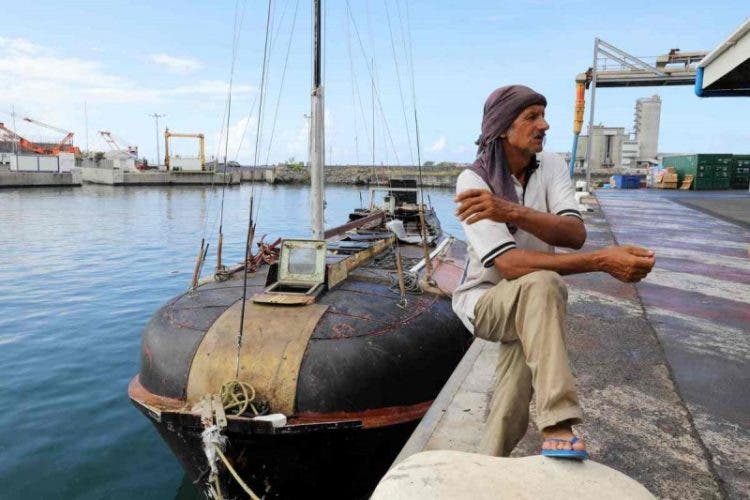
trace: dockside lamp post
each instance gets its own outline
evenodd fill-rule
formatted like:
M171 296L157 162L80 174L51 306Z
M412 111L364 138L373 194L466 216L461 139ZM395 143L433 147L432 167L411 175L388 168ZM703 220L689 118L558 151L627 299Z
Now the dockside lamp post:
M159 135L159 127L158 122L159 118L166 116L165 114L159 114L156 113L149 115L155 119L156 146L156 153L157 151L156 160L156 167L158 168L160 165L160 158Z

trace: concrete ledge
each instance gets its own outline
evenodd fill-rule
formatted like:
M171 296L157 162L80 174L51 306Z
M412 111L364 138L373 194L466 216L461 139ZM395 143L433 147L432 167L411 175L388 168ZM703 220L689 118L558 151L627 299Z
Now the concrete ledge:
M205 171L207 172L143 171L124 171L119 169L80 167L74 170L80 171L82 180L87 183L110 185L199 185L224 184L235 185L240 183L240 172L224 173Z
M75 171L68 172L0 172L0 188L7 187L63 187L68 186L70 187L81 186L82 182L80 173Z
M549 499L572 498L579 500L611 498L637 500L650 500L655 498L643 485L616 470L590 460L582 462L534 456L519 458L501 458L455 451L429 451L413 455L389 471L380 482L372 496L372 500L470 499Z

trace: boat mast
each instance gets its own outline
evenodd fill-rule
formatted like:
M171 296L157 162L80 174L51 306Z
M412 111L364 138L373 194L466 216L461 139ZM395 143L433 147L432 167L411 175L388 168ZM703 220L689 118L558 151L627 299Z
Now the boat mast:
M325 150L324 133L324 91L321 81L321 52L322 41L321 34L321 0L313 0L313 77L311 111L311 128L309 152L310 152L312 221L313 239L324 240L324 195L323 191L324 177Z

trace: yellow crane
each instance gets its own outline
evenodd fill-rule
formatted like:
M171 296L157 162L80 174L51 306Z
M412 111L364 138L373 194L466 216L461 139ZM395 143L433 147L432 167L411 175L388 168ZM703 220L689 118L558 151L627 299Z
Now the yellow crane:
M191 138L198 139L199 143L199 162L201 171L205 171L205 147L204 134L177 133L171 132L167 127L165 130L165 162L166 170L168 171L172 169L170 165L169 143L169 139L174 137L181 138Z

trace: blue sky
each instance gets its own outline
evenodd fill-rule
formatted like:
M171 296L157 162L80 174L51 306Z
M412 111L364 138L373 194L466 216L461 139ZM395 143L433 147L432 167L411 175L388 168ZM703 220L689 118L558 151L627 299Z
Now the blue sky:
M326 82L327 152L334 162L371 162L371 84L369 67L374 60L376 93L375 154L377 164L411 163L416 161L410 72L403 38L410 35L423 160L472 162L484 98L498 85L525 83L548 96L548 150L570 150L575 75L590 66L595 35L637 56L656 56L676 47L685 50L710 50L723 41L750 13L746 0L712 2L674 1L585 2L505 1L349 0L350 16L345 0L328 1L326 8ZM207 138L207 156L223 155L223 124L231 61L235 2L130 1L126 2L14 2L3 5L3 29L0 40L0 120L11 126L9 110L75 132L77 145L86 147L84 101L88 110L88 140L90 148L106 149L96 131L105 129L140 147L142 155L155 158L154 112L167 115L160 122L176 132L203 132ZM597 122L632 128L634 99L658 93L663 99L659 150L671 152L750 152L750 100L746 98L698 99L689 86L668 88L604 89L597 93ZM274 34L258 162L306 158L310 79L310 2L306 0L273 0ZM248 163L253 160L258 99L267 2L255 0L238 1L244 15L237 51L229 132L229 157ZM16 130L31 139L54 138L55 134L17 119ZM185 154L196 148L188 141L180 141L174 149ZM280 83L288 46L290 50L283 89ZM387 25L389 16L396 56Z

